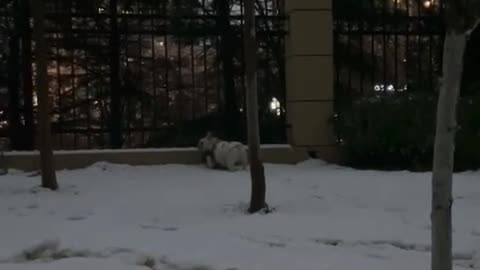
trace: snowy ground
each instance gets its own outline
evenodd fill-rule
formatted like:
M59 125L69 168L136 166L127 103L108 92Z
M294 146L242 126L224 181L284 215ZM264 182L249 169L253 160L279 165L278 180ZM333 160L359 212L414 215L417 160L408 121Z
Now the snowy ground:
M400 270L429 269L429 241L430 174L424 173L360 171L310 161L296 166L270 165L266 167L268 182L268 202L277 209L273 214L247 216L242 211L249 196L249 180L247 172L234 173L208 170L200 166L173 165L150 167L134 167L104 164L97 164L87 169L59 173L61 189L57 194L37 188L39 177L19 172L0 177L0 270L7 270L207 270ZM480 269L480 261L476 251L480 252L480 173L471 172L455 175L454 233L455 269Z

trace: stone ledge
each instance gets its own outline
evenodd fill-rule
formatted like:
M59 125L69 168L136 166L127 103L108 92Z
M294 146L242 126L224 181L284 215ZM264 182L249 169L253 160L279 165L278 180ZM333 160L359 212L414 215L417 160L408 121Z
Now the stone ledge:
M90 150L68 151L55 151L54 153L56 170L73 169L79 169L87 167L98 162L106 162L118 164L126 164L135 166L146 165L181 164L192 165L201 163L201 158L199 152L194 148L169 148L165 149L144 149L122 150ZM308 154L304 151L299 151L294 149L288 145L263 145L261 148L261 156L265 163L290 164L294 164L308 159ZM5 152L3 157L0 157L0 161L3 167L25 171L34 171L39 169L39 152Z
M285 9L287 13L298 10L331 10L332 8L332 1L335 1L333 0L286 0L285 3Z

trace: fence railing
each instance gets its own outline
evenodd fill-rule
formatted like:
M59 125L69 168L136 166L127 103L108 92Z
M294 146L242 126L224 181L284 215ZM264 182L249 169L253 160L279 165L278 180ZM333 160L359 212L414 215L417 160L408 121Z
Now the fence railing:
M49 64L50 92L55 148L60 149L158 147L193 145L208 130L212 130L229 139L245 140L246 135L242 21L243 9L242 1L211 1L207 0L187 1L148 1L144 0L72 1L48 0L47 4L47 40L50 47ZM31 79L36 69L32 64L32 45L27 0L10 0L0 10L0 41L0 47L8 48L0 57L0 130L11 138L13 149L27 149L33 147L35 125L36 99ZM285 143L285 112L284 23L283 8L278 0L263 0L257 2L258 22L260 109L263 143Z
M438 86L438 81L441 71L441 59L443 46L444 28L442 17L442 8L440 0L360 0L356 1L344 0L334 1L334 27L335 103L338 142L342 144L342 137L354 134L347 134L348 118L356 114L354 105L357 101L364 102L369 102L385 96L406 95L423 92L433 96Z
M342 0L334 1L335 31L335 55L336 89L348 95L360 96L407 91L427 91L432 92L436 86L436 81L440 71L440 65L443 40L443 26L440 1L422 0L404 0L400 1L382 0L365 0L355 1Z

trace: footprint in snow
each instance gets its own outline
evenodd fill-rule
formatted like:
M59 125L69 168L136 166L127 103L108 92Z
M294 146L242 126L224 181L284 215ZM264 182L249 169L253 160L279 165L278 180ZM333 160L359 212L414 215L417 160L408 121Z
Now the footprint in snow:
M314 195L316 194L312 195L311 196L311 197L319 200L324 200L325 198L324 197L320 195Z
M26 208L30 210L38 209L39 207L39 205L35 203L28 205Z
M480 237L480 231L474 230L471 232L472 236L479 237Z
M377 259L386 260L390 260L391 258L387 256L381 255L379 254L370 253L366 254L367 257Z
M143 224L139 226L142 227L140 228L147 230L157 230L162 229L162 227L158 225L152 224Z
M166 227L162 229L165 231L172 232L177 231L180 229L176 227Z
M164 227L159 225L153 224L144 224L139 226L142 227L140 228L147 230L162 230L168 232L172 232L177 231L180 229L177 227Z
M84 220L88 217L82 216L71 216L67 218L67 220L72 221L79 221Z
M392 207L388 208L385 208L385 211L393 213L399 213L406 212L406 209L398 207Z

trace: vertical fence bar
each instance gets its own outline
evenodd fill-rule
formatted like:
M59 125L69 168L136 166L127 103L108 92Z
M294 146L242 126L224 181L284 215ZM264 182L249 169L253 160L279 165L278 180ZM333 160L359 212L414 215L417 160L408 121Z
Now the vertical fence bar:
M359 39L360 59L360 61L364 62L364 40L365 22L361 21L360 23L359 32L360 30ZM364 69L361 69L360 72L360 94L363 95L364 93L364 83L365 77L364 79L365 73Z
M76 62L75 53L76 49L72 48L70 58L71 63L70 64L71 72L70 77L71 75L71 101L72 103L70 107L72 111L72 118L69 122L71 123L71 128L70 126L69 130L73 130L73 148L76 149L77 147L77 139L78 128L77 101L76 96L77 92L76 85Z
M58 102L57 105L57 110L56 110L59 114L59 118L57 122L57 124L60 128L63 124L64 119L63 118L63 96L62 89L63 85L62 80L61 66L61 62L60 39L60 35L59 31L56 31L55 36L56 41L55 46L56 61L56 65L57 93ZM59 144L60 148L64 148L63 135L61 132L59 134L55 134L59 137Z
M24 145L25 150L33 150L34 146L34 139L35 125L33 109L33 75L32 64L33 60L32 55L32 40L31 35L32 35L30 23L30 0L21 0L22 8L22 17L21 21L22 25L22 58L23 96L23 111L25 140Z
M178 109L177 113L179 114L178 117L177 127L179 127L183 128L183 124L185 117L184 111L185 107L185 102L183 82L182 74L182 62L183 64L182 57L182 43L179 39L177 42L177 62L176 60L177 68L177 76L178 76L176 81L177 85L175 93L176 95L176 101L178 102L177 109Z
M208 75L208 54L207 41L207 37L204 37L203 40L203 64L204 74L203 72L204 80L204 105L205 115L209 115L209 94Z
M20 6L17 0L12 3L12 26L9 32L9 34L7 64L7 75L8 103L7 118L9 138L12 145L13 150L21 150L21 133L19 120L20 114L20 106L19 102L20 94L20 61L19 63L20 55L20 20L21 20L19 12Z
M421 36L418 32L416 36L417 46L416 48L417 52L416 58L417 62L417 87L416 91L424 91L424 89L419 89L424 87L423 79L422 75L422 59L423 39L422 34ZM423 13L421 10L422 8L422 1L417 1L417 10L416 25L417 29L421 29L422 27L422 21L421 21Z
M110 0L110 32L111 30L110 37L110 146L113 148L121 148L123 144L122 132L121 115L120 80L119 72L120 64L120 38L118 24L117 0Z
M157 83L156 51L156 37L154 33L156 28L155 18L153 15L151 18L151 24L150 26L152 31L151 38L151 61L152 83L152 88L153 94L152 105L151 107L153 111L152 121L151 125L152 129L153 129L151 133L156 132L157 128L157 126L158 110L156 106L158 102ZM153 9L151 12L152 15L156 13Z
M410 87L410 82L409 77L410 71L409 67L410 63L409 55L410 47L410 28L411 24L410 15L410 0L406 0L406 12L408 16L407 18L405 39L406 39L405 48L405 57L404 62L405 68L404 66L405 72L405 79L407 87Z
M144 75L143 72L143 64L144 60L143 53L143 35L141 34L143 27L143 18L140 17L138 20L139 33L138 38L138 50L139 58L138 63L139 61L138 68L139 72L138 77L138 87L137 91L139 96L140 114L140 122L141 124L140 129L141 145L145 145L145 116L144 111L145 107L144 105L146 93L145 85L143 82ZM137 107L135 102L135 122L137 119ZM141 10L141 5L139 1L138 5L138 9Z
M192 100L192 105L191 103L192 110L192 114L191 119L196 119L196 110L195 101L197 97L196 92L196 88L195 69L195 44L193 38L192 40L190 49L191 57L190 61L191 63L191 84L192 82L191 90L192 90L190 99Z
M388 0L383 0L382 5L382 18L384 21L382 31L382 44L383 50L382 54L383 60L383 67L382 65L383 73L383 93L387 93L387 72L388 70L387 65L388 61L387 56L387 21L387 5L386 1Z
M240 52L240 60L241 70L240 74L241 78L244 78L245 78L245 72L246 74L245 65L245 48L246 47L242 46ZM244 0L240 0L240 10L241 16L240 23L241 29L244 29L244 23L245 25L244 16L244 11L245 13L244 6ZM246 108L247 110L246 101L246 94L242 95L241 106L243 109L243 114L246 115ZM246 80L242 79L241 82L242 93L246 93ZM243 41L244 39L244 31L241 31L240 36Z
M203 53L203 84L204 92L203 90L204 100L204 105L203 103L205 115L208 116L209 112L209 99L208 94L209 96L208 81L208 55L207 40L208 36L204 35L202 39ZM206 2L205 0L201 0L202 10L202 16L204 16L202 22L205 25L207 25L208 20L205 15L207 14L207 9Z
M92 141L91 134L92 136L91 121L92 102L91 95L91 89L90 72L88 68L86 68L85 71L86 82L85 83L86 87L85 92L86 110L85 108L87 120L86 121L87 143L87 147L90 148L92 147ZM83 52L84 52L84 63L89 63L89 58L86 49L88 46L89 42L89 35L85 34L83 39L85 48Z
M351 21L349 20L347 24L347 35L346 33L347 39L347 47L346 51L349 58L353 57L352 56L352 48L351 35L352 37L351 30ZM352 93L353 89L352 84L352 65L348 65L347 68L347 72L348 92L351 93Z
M399 88L399 81L398 76L399 78L398 61L398 49L399 45L398 38L399 18L398 8L398 0L394 0L394 13L395 23L393 24L395 28L394 31L394 88L396 92Z
M170 103L170 95L169 70L171 66L171 64L169 54L169 46L168 33L165 33L164 40L164 54L165 60L164 58L165 72L164 84L165 92L165 109L167 128L169 129L171 124ZM167 2L169 1L164 1L162 6L163 14L167 15L168 13L168 7ZM163 25L165 29L169 29L168 19L163 18Z

